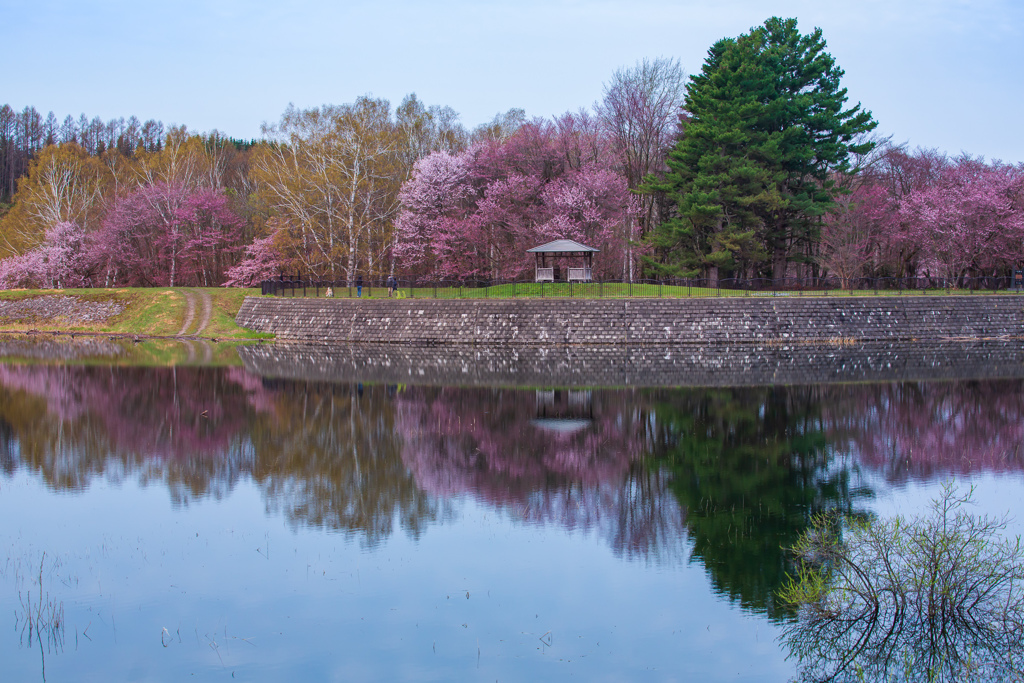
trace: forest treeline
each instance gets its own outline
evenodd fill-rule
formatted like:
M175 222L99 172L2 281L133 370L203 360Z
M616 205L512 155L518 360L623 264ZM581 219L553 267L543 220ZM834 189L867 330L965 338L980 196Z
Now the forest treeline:
M488 280L533 276L528 248L563 237L597 247L595 278L630 280L643 277L788 277L935 276L949 278L1006 273L1024 263L1024 166L910 148L875 136L876 120L859 104L849 105L839 69L818 29L802 35L793 19L772 18L748 33L713 44L699 73L688 78L674 59L645 60L612 73L595 105L543 120L515 108L469 130L450 107L424 104L412 93L397 106L369 95L348 104L301 109L291 106L254 141L234 140L216 131L202 134L156 121L43 116L33 108L0 107L0 285L7 287L250 285L281 271L318 279L449 278Z

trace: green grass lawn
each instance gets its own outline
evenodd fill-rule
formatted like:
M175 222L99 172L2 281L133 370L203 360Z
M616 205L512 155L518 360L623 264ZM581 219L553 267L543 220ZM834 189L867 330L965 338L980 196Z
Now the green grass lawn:
M1013 294L1014 290L969 290L965 289L891 290L844 290L756 291L663 285L652 283L525 283L503 284L486 287L426 287L402 288L398 290L399 298L448 299L571 298L687 298L710 297L800 297L927 296ZM311 287L306 289L286 290L282 296L326 297L326 290ZM387 299L387 288L363 286L362 299ZM356 292L354 288L334 288L334 298L356 298Z

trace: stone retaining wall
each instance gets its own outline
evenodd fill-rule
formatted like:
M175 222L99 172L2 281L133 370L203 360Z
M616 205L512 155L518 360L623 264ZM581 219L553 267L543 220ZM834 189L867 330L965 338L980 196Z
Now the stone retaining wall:
M399 300L247 297L235 318L240 327L272 333L282 340L386 344L449 345L594 345L763 344L767 342L804 342L932 340L963 338L1021 337L1024 333L1024 296L1007 295L953 296L807 297L594 300L560 299L464 300L403 299Z
M273 343L238 347L239 353L247 370L269 378L418 385L465 386L585 387L746 386L811 384L838 382L887 382L892 381L1024 378L1024 345L1014 340L947 344L884 342L831 345L795 344L631 347L620 345L582 346L434 346L350 344Z

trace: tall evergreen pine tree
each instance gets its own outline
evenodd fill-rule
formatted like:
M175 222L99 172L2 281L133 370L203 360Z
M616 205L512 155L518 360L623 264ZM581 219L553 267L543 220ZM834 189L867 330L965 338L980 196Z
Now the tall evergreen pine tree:
M746 35L720 40L711 49L701 71L688 82L682 138L667 160L670 171L662 182L650 178L645 190L666 192L677 208L677 217L662 224L653 239L661 269L668 274L687 276L704 275L715 281L723 270L783 277L794 249L816 239L816 220L832 206L836 190L830 178L835 172L850 172L850 155L868 152L874 143L855 141L878 124L858 105L846 110L847 91L839 87L843 72L828 53L819 28L806 36L799 34L796 20L772 18Z

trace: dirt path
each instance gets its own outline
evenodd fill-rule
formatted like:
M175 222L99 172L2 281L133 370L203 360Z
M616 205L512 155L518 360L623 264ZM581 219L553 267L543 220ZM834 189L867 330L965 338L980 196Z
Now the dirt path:
M210 323L213 311L213 303L212 298L208 292L200 290L197 291L182 289L181 293L186 298L186 307L183 325L176 336L180 337L197 335L201 334ZM195 331L190 331L198 315L198 321Z
M201 334L210 323L212 316L212 311L213 305L212 298L208 292L201 290L196 293L200 297L202 312L195 334Z
M186 335L195 317L196 307L196 303L194 294L187 290L181 290L181 293L186 297L186 307L185 318L182 326L176 336L182 336Z

